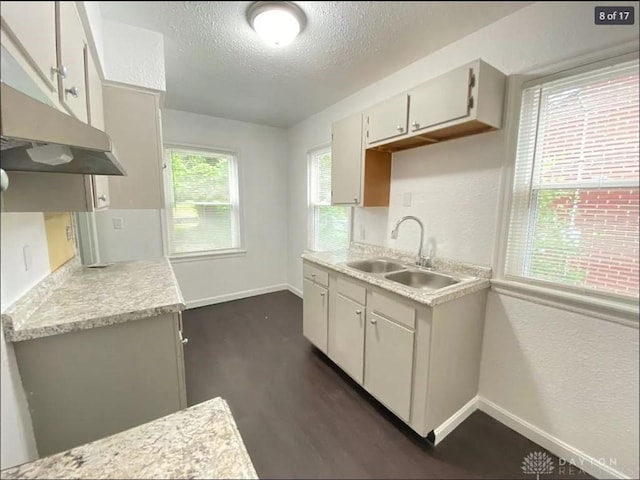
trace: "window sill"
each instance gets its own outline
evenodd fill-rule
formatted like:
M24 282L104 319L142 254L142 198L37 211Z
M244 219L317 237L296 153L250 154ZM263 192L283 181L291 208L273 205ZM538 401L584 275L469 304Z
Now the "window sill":
M194 262L211 260L223 258L230 258L244 256L247 254L247 250L243 249L231 249L229 250L223 250L215 252L207 252L191 254L177 255L169 256L170 263L177 263L175 264Z
M639 313L638 305L630 305L609 300L599 299L517 282L499 279L491 279L491 289L497 293L519 298L540 304L609 321L639 329L638 317Z

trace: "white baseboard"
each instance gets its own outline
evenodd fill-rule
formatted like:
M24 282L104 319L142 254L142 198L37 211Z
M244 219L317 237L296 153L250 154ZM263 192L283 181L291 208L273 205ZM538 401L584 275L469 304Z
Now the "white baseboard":
M303 292L299 289L289 284L288 283L287 288L291 293L292 293L296 295L301 298L303 297Z
M235 300L278 291L290 289L288 284L278 284L270 286L223 295L218 296L187 301L185 301L187 309L195 308Z
M435 437L432 444L436 445L439 443L450 433L472 414L478 407L478 396L475 396L441 425L434 430Z
M597 478L606 479L623 479L632 478L599 461L535 426L511 413L483 397L478 396L477 405L478 409L556 455L566 463L564 467L568 470L572 466L576 467ZM562 466L558 465L553 473L561 473L557 470Z

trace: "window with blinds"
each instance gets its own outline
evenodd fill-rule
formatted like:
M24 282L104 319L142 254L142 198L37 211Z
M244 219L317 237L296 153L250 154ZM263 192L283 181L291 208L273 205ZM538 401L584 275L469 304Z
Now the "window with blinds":
M238 187L237 160L234 154L227 152L170 148L166 150L167 167L166 182L168 242L169 254L175 256L195 254L217 253L241 248L240 233Z
M506 278L560 288L584 294L637 300L639 293L639 114L639 67L637 59L623 63L546 82L542 81L523 90L505 272Z
M309 160L309 249L316 251L329 251L347 249L350 241L351 207L331 206L331 154L330 147L310 152Z

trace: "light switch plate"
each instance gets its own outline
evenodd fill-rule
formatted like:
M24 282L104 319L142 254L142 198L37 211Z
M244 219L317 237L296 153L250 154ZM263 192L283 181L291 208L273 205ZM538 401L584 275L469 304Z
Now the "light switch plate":
M120 217L116 217L112 219L113 224L113 228L117 230L122 230L124 227L124 223L122 218Z

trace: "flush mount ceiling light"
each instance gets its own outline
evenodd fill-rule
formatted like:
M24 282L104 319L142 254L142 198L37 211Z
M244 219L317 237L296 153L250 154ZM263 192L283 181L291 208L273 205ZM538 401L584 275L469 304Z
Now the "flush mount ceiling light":
M298 6L291 2L283 1L260 1L252 4L247 11L247 18L249 23L259 36L268 44L279 47L290 44L305 26L306 20L304 13Z

